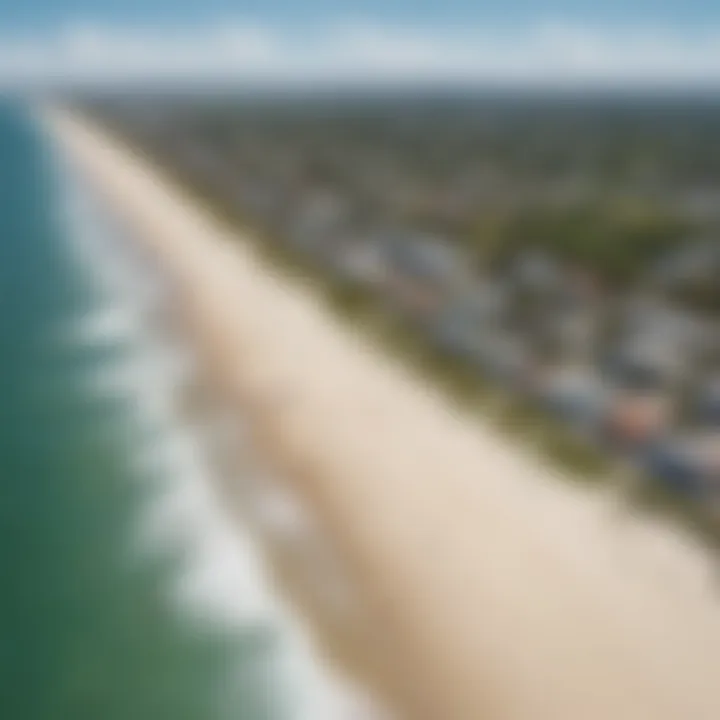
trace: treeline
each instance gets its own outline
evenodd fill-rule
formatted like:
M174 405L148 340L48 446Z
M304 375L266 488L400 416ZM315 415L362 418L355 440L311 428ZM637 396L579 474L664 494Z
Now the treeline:
M556 207L545 205L515 208L505 214L497 213L490 217L480 217L467 241L474 253L489 267L500 267L523 251L534 251L544 253L563 262L590 270L610 284L623 284L637 280L655 260L681 246L694 231L693 224L658 206L611 202L588 202L568 207Z

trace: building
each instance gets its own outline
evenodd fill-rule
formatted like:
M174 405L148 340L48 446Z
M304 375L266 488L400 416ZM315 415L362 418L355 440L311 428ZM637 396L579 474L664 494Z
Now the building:
M570 422L578 424L586 429L599 428L613 408L615 395L612 389L591 366L575 364L560 365L540 373L534 389L535 394L544 406L555 414Z
M446 239L428 234L411 232L387 234L383 240L384 250L388 266L387 282L389 295L400 309L412 315L425 317L440 310L441 306L452 297L458 286L466 280L467 269L457 249Z

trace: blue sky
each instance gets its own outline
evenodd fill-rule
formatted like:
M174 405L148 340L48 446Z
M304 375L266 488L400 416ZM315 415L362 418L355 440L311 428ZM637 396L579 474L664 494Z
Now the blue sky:
M247 0L243 2L228 0L0 0L0 26L5 31L46 30L71 21L86 20L115 24L152 25L171 23L178 25L213 22L229 17L241 17L258 23L282 26L334 21L349 18L360 18L388 24L453 27L475 25L512 27L530 25L550 19L558 19L611 29L615 28L652 26L688 30L720 24L720 3L715 0L587 0L514 0L510 1L464 0L378 0L349 1L335 0Z
M264 81L290 81L414 79L492 81L531 83L698 84L720 88L720 0L444 0L303 0L248 0L239 3L228 0L0 0L0 87L38 81L100 82L130 79Z

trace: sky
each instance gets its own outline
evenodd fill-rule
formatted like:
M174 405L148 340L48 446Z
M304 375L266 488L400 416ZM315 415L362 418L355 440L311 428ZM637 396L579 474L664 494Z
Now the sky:
M212 23L231 17L240 17L255 23L281 26L333 22L354 18L380 23L433 27L500 26L526 26L553 20L607 28L647 27L652 26L689 30L720 24L720 3L715 0L384 0L345 1L341 0L252 0L241 2L230 0L22 0L0 0L0 25L6 30L23 30L44 29L78 21L141 25Z
M720 86L720 0L444 0L301 0L59 0L0 0L0 85L41 80L103 82L140 78L201 81L212 77L225 80L300 81L368 79L451 79L532 83L693 84Z

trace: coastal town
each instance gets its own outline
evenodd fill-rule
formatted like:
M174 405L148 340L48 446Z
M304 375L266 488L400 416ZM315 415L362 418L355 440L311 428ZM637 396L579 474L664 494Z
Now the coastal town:
M276 249L342 289L343 297L389 317L463 374L499 391L605 462L628 467L672 493L713 508L720 485L720 154L718 142L720 107L699 103L690 108L606 103L511 99L434 103L426 99L386 99L363 102L296 101L243 103L125 101L99 103L90 109L170 167Z
M601 344L633 335L647 317L648 297L692 318L712 322L712 296L693 288L689 296L657 283L640 294L632 266L615 275L598 263L583 272L582 263L541 247L473 260L471 243L427 224L386 223L387 236L349 242L344 247L380 246L351 264L322 245L299 246L270 227L277 213L262 215L211 185L214 171L183 164L193 136L218 168L227 159L214 128L186 130L179 145L167 128L186 127L181 105L172 105L172 114L155 120L109 107L51 111L46 119L72 168L96 188L101 202L143 248L149 265L164 273L176 296L167 309L184 318L224 418L247 417L248 423L233 424L223 446L241 454L216 483L228 513L254 513L254 505L240 494L247 441L264 466L258 484L289 488L307 514L303 528L283 526L282 537L297 551L307 528L317 528L342 592L319 595L326 609L319 618L298 602L325 657L400 717L608 718L717 718L716 680L717 556L693 533L665 515L620 502L614 475L597 474L598 485L583 487L586 476L543 459L547 427L567 448L586 447L611 466L636 464L652 488L674 488L672 506L712 507L707 500L714 476L709 473L698 483L668 481L647 463L650 445L688 431L668 412L665 432L620 434L620 430L661 426L639 423L676 397L627 363L622 353L603 353ZM566 368L617 383L602 418L573 422L578 406L552 395L549 381ZM595 311L603 333L557 343L546 340L554 316L571 302ZM502 432L493 425L503 406L523 422ZM688 423L711 427L687 391ZM323 570L307 586L322 592L329 576ZM561 294L547 281L549 270L563 281ZM523 429L544 436L534 449ZM473 323L477 345L456 340L472 336L465 323ZM608 321L601 302L616 294ZM494 355L475 351L488 336ZM472 295L486 291L478 313ZM278 584L292 601L296 587Z

